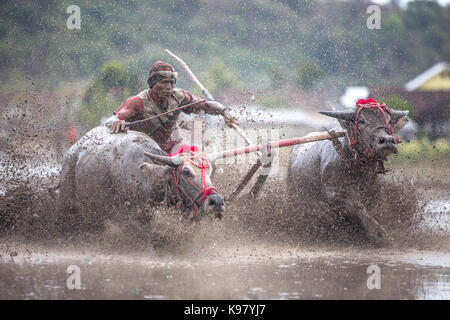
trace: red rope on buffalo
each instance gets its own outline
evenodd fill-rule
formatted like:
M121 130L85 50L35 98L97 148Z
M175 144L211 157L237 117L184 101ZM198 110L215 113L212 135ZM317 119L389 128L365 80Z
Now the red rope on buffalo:
M366 99L359 99L356 103L357 110L355 119L353 123L350 123L349 138L349 145L351 149L354 154L354 162L355 166L361 169L362 161L358 151L357 152L356 147L360 141L358 141L358 136L362 141L366 147L362 154L366 159L375 159L379 164L382 169L383 167L382 174L391 170L389 169L384 169L384 162L387 158L376 158L375 154L363 137L360 132L359 123L358 121L361 111L367 109L378 109L381 113L383 117L384 121L384 127L387 133L392 135L393 131L391 120L391 114L385 103L379 103L375 100L371 98ZM386 113L390 115L388 120Z
M176 169L174 169L174 179L173 183L176 185L177 191L181 190L191 201L190 206L192 206L194 216L198 214L198 206L194 204L196 200L200 197L200 206L206 200L207 196L214 191L218 191L214 187L206 188L206 182L205 184L206 174L206 169L211 165L205 153L198 153L198 147L195 146L181 145L178 151L174 153L169 154L170 157L180 154L184 159L183 163L178 167L179 171L177 176ZM194 183L182 173L182 168L186 162L187 162L194 166L202 169L201 184L201 189L197 187ZM185 180L193 186L198 192L196 196L192 199L179 185L179 179L182 175Z

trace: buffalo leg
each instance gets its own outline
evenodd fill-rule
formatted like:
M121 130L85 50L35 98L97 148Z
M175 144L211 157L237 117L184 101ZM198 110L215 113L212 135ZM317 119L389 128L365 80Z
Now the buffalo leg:
M326 197L331 206L338 206L342 208L349 214L357 218L361 223L365 231L368 238L374 242L379 243L386 239L387 233L385 229L372 217L368 213L365 207L355 194L345 196L345 195L338 196L339 192L334 188L327 187L325 190Z

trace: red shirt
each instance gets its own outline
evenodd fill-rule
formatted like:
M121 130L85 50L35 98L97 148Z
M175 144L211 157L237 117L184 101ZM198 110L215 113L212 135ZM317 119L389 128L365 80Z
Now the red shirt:
M146 117L162 113L165 108L161 107L152 95L151 90L147 91L148 96L143 95L144 91L140 93L141 97L137 96L133 96L127 99L114 113L120 120L124 120L128 122L144 119ZM144 132L150 135L164 151L170 153L171 149L177 142L171 141L170 137L174 130L178 117L178 113L173 113L155 120L151 120L147 122L139 128L137 126L135 130ZM197 101L201 99L182 89L177 89L176 98L174 94L170 100L171 109ZM193 112L197 113L206 106L204 102L193 107L190 107L182 110L184 113L189 114ZM147 109L147 113L142 98L143 97L147 98L150 97L154 104L149 105L148 101L146 100ZM166 119L172 115L170 122Z

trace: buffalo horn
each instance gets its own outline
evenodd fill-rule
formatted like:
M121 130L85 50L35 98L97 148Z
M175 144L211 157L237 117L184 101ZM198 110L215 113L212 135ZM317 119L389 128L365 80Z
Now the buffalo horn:
M159 162L163 163L172 167L176 167L182 164L183 160L182 160L181 156L177 155L173 157L164 156L146 152L144 152L145 155L153 160L157 160Z
M354 115L354 110L350 110L346 111L320 111L321 114L339 119L347 121L353 120L352 119Z

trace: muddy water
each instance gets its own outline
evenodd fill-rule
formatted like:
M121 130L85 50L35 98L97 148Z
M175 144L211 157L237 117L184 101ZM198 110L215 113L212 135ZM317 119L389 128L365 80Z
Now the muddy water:
M424 205L419 237L407 237L394 244L378 249L352 244L325 244L313 246L302 245L286 236L269 237L267 228L251 231L247 223L243 228L242 206L230 206L226 216L222 222L202 225L195 237L174 237L173 241L184 247L181 253L148 248L133 249L107 248L95 243L84 246L72 241L62 241L64 245L42 244L31 241L2 240L0 247L0 299L450 299L450 251L448 246L450 231L450 195L444 183L427 191L428 195ZM54 185L51 177L59 169L51 163L40 166L32 164L19 170L10 170L0 163L0 193L9 187L9 179L30 182L33 187ZM70 274L66 272L69 266L78 266L80 271L80 289L69 289L67 283ZM370 289L371 280L368 268L376 264L380 271L380 289ZM167 234L177 230L168 228ZM234 179L229 188L235 185Z
M450 254L439 252L422 252L418 250L403 252L384 250L320 250L314 251L295 248L271 248L267 247L253 247L253 255L211 256L160 256L153 251L108 255L92 251L73 251L61 253L53 250L42 253L23 252L8 253L4 249L0 261L0 299L7 299L450 299ZM68 289L67 280L71 274L67 273L67 269L71 264L80 267L80 289ZM372 283L367 272L368 267L375 264L380 268L380 289L368 289L368 283Z

